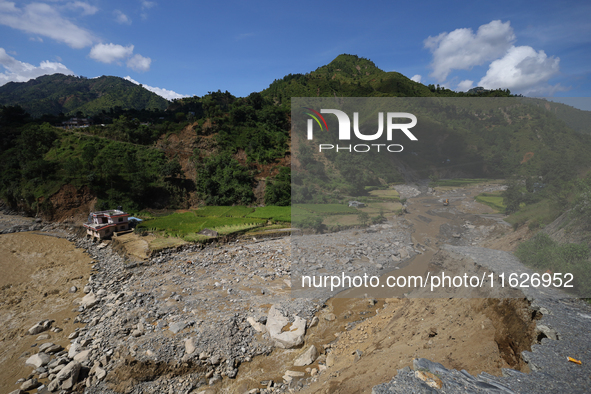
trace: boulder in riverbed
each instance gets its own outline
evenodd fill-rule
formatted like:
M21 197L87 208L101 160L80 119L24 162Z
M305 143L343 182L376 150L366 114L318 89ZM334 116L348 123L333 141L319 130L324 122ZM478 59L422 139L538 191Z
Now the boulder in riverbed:
M302 344L306 328L306 320L296 316L293 323L284 332L284 328L289 324L289 320L274 304L269 311L267 318L266 328L270 336L275 342L276 346L281 348L288 349L298 346Z

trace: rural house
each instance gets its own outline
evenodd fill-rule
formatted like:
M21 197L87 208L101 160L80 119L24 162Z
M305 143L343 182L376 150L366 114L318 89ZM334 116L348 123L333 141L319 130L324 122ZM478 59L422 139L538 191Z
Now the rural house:
M87 232L87 236L94 238L102 239L111 237L115 233L128 230L129 226L128 217L131 215L121 210L107 210L105 211L91 212L88 218L88 223L83 224Z
M81 128L89 127L90 123L88 119L86 118L78 118L74 117L67 121L62 122L62 128L66 129Z

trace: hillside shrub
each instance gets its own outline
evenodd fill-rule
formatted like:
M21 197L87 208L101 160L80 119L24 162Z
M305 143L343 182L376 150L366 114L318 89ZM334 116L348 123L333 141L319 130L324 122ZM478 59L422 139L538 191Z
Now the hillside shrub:
M561 273L564 279L564 274L571 273L574 279L573 282L575 287L572 290L579 295L588 296L591 292L591 261L589 258L590 251L588 245L571 243L565 244L560 244L553 240L547 233L540 232L532 238L520 244L515 253L521 262L540 271L550 270L554 273Z

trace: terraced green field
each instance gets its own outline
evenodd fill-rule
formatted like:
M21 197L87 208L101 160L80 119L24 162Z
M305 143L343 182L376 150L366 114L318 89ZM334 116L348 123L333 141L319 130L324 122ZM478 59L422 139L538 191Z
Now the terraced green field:
M255 211L255 208L251 208L244 206L208 206L197 209L194 213L198 216L205 217L244 217L250 214Z
M266 223L266 219L254 218L219 217L207 216L209 217L197 216L195 211L181 213L176 213L142 222L137 228L157 232L163 232L170 236L183 237L192 233L197 233L206 228L214 230L225 228L229 226L244 227L250 228L260 226Z
M251 208L243 206L209 206L186 212L176 212L165 216L155 217L145 220L137 227L139 231L149 231L170 237L176 237L189 242L198 242L210 238L198 233L206 228L216 231L220 236L249 230L267 225L268 221L277 222L291 222L291 207L282 207L272 206L256 208Z
M494 209L498 212L505 212L506 207L503 203L503 198L500 191L493 193L482 193L475 197L476 201L486 205Z
M322 215L339 214L357 214L358 210L354 208L348 207L348 205L342 204L298 204L293 207L309 212Z
M267 206L258 208L253 212L248 214L247 217L252 218L258 218L267 219L279 222L291 222L291 218L292 210L290 206Z
M441 186L458 187L485 182L490 182L490 179L468 178L459 178L457 179L448 179L431 182L429 186L434 187Z

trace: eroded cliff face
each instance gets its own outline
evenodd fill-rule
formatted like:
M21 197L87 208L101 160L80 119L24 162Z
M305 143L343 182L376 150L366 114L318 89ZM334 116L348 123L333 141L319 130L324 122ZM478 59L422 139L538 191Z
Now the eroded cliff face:
M570 210L561 215L554 221L546 226L542 231L546 232L553 240L562 244L567 243L578 243L576 244L585 243L591 247L591 233L589 230L588 224L574 218Z
M89 212L93 211L97 198L86 185L78 189L70 183L61 187L58 192L49 197L50 208L43 211L42 215L46 220L57 221L73 220L78 221L86 221Z
M190 124L179 132L168 135L162 135L156 143L156 147L162 150L169 159L177 158L182 169L182 173L188 187L188 193L183 199L180 206L185 209L197 207L204 202L195 192L193 182L197 176L197 169L194 158L194 153L196 149L207 155L216 154L217 148L215 138L217 134L212 132L212 123L209 119L200 127L197 122ZM264 199L267 182L267 177L275 177L282 167L291 167L291 143L289 143L285 157L279 158L268 164L263 164L255 162L249 162L247 154L243 149L238 149L233 157L242 165L253 171L255 175L255 181L252 186L256 204L264 204Z

